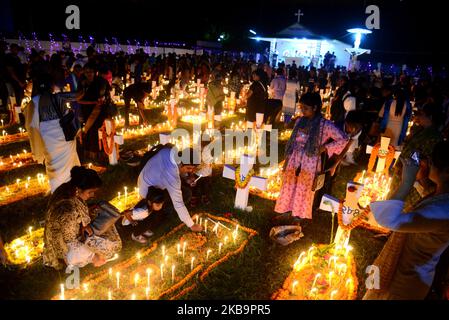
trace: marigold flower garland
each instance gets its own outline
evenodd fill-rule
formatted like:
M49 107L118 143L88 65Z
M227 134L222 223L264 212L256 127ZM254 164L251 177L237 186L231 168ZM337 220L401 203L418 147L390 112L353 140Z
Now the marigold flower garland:
M240 167L238 167L235 171L235 175L236 187L241 189L245 189L248 185L251 179L254 174L254 170L252 168L245 177L243 181L241 180Z
M393 162L395 154L395 148L389 144L387 153L380 153L380 142L373 147L370 157L367 169L368 172L372 172L377 158L381 159L385 159L386 157L385 167L383 173L387 174L392 162Z

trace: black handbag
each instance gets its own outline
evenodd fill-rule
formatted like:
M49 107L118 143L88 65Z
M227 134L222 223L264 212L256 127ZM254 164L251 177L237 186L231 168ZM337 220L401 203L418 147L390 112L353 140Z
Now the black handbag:
M91 224L92 229L95 235L101 235L111 228L121 216L120 211L113 205L106 201L100 201L96 209L97 216Z
M64 134L66 141L73 141L78 133L81 126L79 120L72 109L68 109L68 111L64 116L56 103L55 99L57 98L53 94L51 97L52 108L53 107L60 120L59 122Z

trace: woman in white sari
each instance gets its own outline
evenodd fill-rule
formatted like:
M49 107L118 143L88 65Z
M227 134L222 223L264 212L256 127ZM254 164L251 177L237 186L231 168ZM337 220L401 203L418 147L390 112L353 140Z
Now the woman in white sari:
M59 123L60 119L58 114L64 114L68 111L66 103L74 100L74 94L63 93L53 94L51 77L48 75L42 77L38 89L38 94L32 98L25 110L25 126L29 134L31 149L34 160L40 163L45 163L47 175L50 181L51 192L53 193L60 185L70 180L70 170L75 166L79 166L80 163L76 149L76 140L66 141L62 128Z

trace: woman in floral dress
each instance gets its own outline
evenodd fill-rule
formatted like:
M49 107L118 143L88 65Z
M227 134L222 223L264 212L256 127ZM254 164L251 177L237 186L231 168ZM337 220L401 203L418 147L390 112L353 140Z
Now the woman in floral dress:
M89 225L94 217L89 216L89 211L86 201L92 198L101 185L101 180L97 173L93 170L82 167L73 167L71 171L71 180L58 187L50 199L46 216L46 221L44 235L44 244L43 260L45 265L56 269L60 269L64 266L63 262L67 265L82 267L90 263L96 266L101 266L116 253L120 251L122 245L121 240L115 226L113 226L100 236L94 235L92 229ZM88 236L85 237L86 232Z
M279 196L275 206L275 211L278 213L292 212L292 216L307 219L312 219L312 209L315 193L312 189L315 177L321 170L321 153L326 151L329 157L335 154L340 154L346 146L348 139L345 134L330 121L323 118L320 112L321 104L321 100L319 95L315 93L305 93L300 100L303 116L297 120L292 135L286 146L286 159L284 167L282 184Z

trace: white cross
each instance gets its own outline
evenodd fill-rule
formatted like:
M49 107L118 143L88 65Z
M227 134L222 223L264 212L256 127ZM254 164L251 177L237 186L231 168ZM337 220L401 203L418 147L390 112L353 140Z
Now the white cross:
M252 176L248 184L244 189L238 188L237 189L235 201L235 208L251 212L252 208L248 207L249 187L254 187L264 192L267 188L267 179L262 177L256 176ZM255 157L247 155L242 155L240 162L240 179L243 181L246 176L253 166L255 162ZM225 165L223 171L223 177L230 179L235 180L235 173L236 169L229 165Z
M350 224L354 218L354 214L361 214L361 210L358 205L358 201L364 187L365 185L353 182L349 182L347 185L346 197L343 209L342 223L346 225ZM331 212L334 214L338 212L340 205L339 200L329 195L326 194L322 197L319 209L324 211ZM338 227L333 243L339 244L343 246L347 246L349 241L350 231L344 231L342 228ZM349 187L355 188L355 190L351 192L349 191Z
M295 13L295 16L298 16L298 25L300 22L301 15L302 17L304 15L301 11L299 8L297 13Z
M378 157L377 159L377 163L375 172L377 173L381 173L384 171L385 167L386 158L382 158ZM380 154L382 149L384 152L388 152L388 147L390 142L390 138L386 137L381 137L380 148L379 147L379 152ZM367 154L371 154L373 149L373 147L368 145L366 151ZM396 151L394 157L396 161L399 157L401 152L400 151Z

